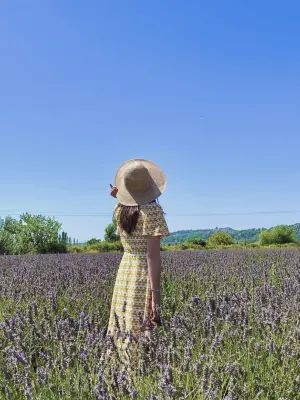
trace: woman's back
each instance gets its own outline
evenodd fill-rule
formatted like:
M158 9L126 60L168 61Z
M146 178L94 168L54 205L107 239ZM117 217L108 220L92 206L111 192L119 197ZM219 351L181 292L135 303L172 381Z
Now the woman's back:
M150 236L165 236L169 234L168 228L165 220L161 206L157 202L152 202L141 206L140 207L139 215L136 226L132 233L129 234L120 228L120 223L119 219L120 215L120 210L116 207L115 215L117 223L117 231L120 237L125 253L140 254L146 255L147 249L147 238Z

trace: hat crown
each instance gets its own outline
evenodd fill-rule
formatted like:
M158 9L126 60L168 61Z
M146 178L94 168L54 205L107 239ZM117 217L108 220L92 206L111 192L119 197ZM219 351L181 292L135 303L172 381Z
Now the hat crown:
M127 206L134 206L147 204L160 196L165 189L166 185L166 178L164 173L154 162L139 158L135 158L127 161L120 166L115 176L115 185L118 189L117 198L120 204Z
M140 162L135 162L125 171L124 178L124 182L126 187L129 192L142 192L148 189L150 180L150 175L148 169Z

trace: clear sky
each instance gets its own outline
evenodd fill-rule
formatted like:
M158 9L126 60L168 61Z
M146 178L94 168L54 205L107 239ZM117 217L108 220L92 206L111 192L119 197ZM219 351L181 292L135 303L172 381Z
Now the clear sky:
M299 163L300 141L300 1L253 0L249 1L123 1L75 0L13 1L3 0L0 12L0 215L28 212L55 215L70 235L82 240L103 236L105 226L110 222L114 201L109 195L109 186L119 165L125 160L137 157L153 160L164 169L168 178L168 188L160 201L166 212L170 230L222 227L245 228L300 222L300 213L212 216L188 216L184 214L239 213L285 210L300 210L300 170ZM77 216L101 213L107 216Z

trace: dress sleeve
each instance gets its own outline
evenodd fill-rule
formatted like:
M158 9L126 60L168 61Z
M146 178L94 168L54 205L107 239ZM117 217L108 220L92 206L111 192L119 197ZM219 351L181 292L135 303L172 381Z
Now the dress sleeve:
M159 204L155 203L144 207L142 212L143 216L143 220L142 233L143 236L167 236L170 234L164 215L162 208Z

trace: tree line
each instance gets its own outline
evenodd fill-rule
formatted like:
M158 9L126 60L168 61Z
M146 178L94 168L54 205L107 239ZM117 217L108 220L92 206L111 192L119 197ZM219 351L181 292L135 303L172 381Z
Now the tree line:
M184 249L201 247L204 248L217 248L223 246L228 246L237 245L243 243L235 241L230 233L222 231L220 231L213 234L206 240L202 238L198 237L192 237L181 243L175 244L167 244L166 247L172 248ZM274 245L282 245L296 242L296 233L293 227L284 225L280 225L269 230L262 231L259 235L259 239L255 244L263 246ZM245 241L244 244L249 243Z
M252 243L247 241L239 242L229 233L224 231L218 231L211 234L206 240L201 237L191 237L180 243L162 243L161 250L182 250L207 248L208 249L214 249L222 247L237 246L244 244L248 244ZM296 233L293 226L280 225L269 230L261 230L257 240L254 244L257 246L282 245L296 242ZM84 249L76 249L79 251L123 251L122 245L116 231L116 223L113 219L113 222L107 226L105 230L104 241L94 238L87 241Z
M96 252L119 251L124 251L117 232L117 227L115 219L105 229L104 240L93 238L89 240L83 245L79 245L78 240L70 238L66 232L62 231L62 224L57 221L53 218L40 215L31 215L27 213L22 215L17 220L10 217L3 219L0 218L0 255L36 254L51 253L62 253L70 251L79 252L92 251ZM209 236L206 240L200 237L195 237L189 238L182 243L176 244L162 244L161 250L175 249L216 248L223 246L230 246L237 243L229 232L221 231L217 231ZM270 245L279 245L296 242L296 233L293 226L280 225L269 230L264 230L260 232L258 244L263 246Z
M171 236L164 238L163 243L164 245L169 244L177 244L185 242L191 238L201 238L206 241L216 232L225 232L229 233L232 237L235 243L239 242L242 243L258 243L260 240L260 236L261 232L271 230L272 228L268 229L264 228L255 228L240 230L236 230L228 227L226 228L219 228L217 227L213 229L184 230L173 232ZM296 224L288 226L293 228L296 234L296 240L300 240L300 223L296 223Z

